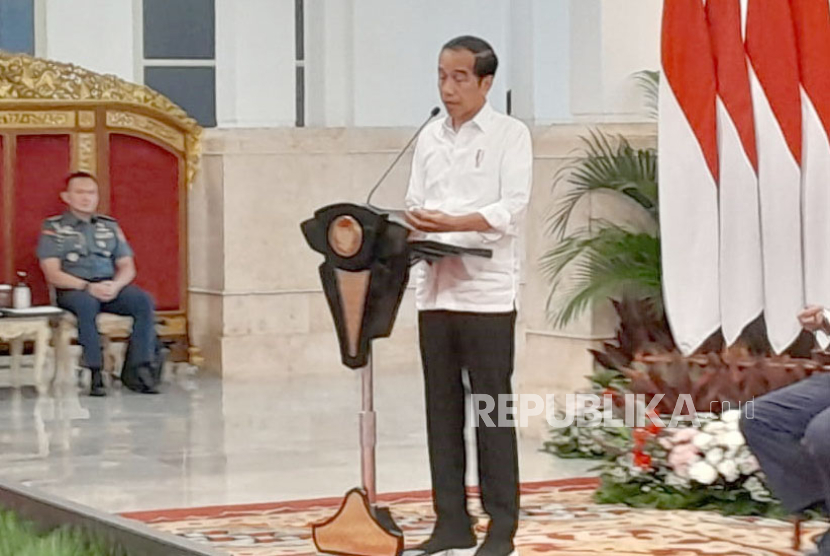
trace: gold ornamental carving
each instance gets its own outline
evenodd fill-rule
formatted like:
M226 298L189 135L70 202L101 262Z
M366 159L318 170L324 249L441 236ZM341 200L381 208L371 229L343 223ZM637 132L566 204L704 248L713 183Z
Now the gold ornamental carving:
M75 123L75 111L35 111L13 110L11 111L0 111L0 128L63 128L74 127Z
M83 129L91 129L95 127L95 112L82 110L78 114L78 125Z
M180 151L184 151L185 147L184 135L173 128L147 116L121 111L108 111L106 117L108 127L126 129L139 130L168 144Z
M73 169L76 171L84 171L95 175L97 172L97 160L96 137L94 133L78 133L73 136L74 145L73 148Z
M186 140L181 141L183 151L186 157L188 185L192 183L200 159L202 129L192 117L166 97L147 87L125 81L115 76L98 74L77 66L29 56L22 54L0 51L0 118L2 118L4 101L19 103L31 101L41 108L48 101L56 102L79 101L98 101L102 104L119 103L149 110L167 118L183 131ZM74 112L70 123L74 125ZM7 126L20 124L8 123Z

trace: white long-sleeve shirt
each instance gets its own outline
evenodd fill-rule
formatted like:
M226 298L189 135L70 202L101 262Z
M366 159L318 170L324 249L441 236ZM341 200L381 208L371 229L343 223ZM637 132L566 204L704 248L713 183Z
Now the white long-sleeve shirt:
M456 232L427 234L427 239L467 247L481 247L493 250L492 259L467 256L445 258L431 265L420 263L413 271L412 280L416 288L416 307L420 310L441 310L488 313L513 311L518 304L519 276L522 245L520 235L531 189L533 156L530 133L525 125L514 118L495 111L486 103L473 119L463 124L457 132L452 127L450 117L430 123L420 134L414 154L406 204L408 209L419 208L442 211L453 216L479 212L492 227L486 232Z

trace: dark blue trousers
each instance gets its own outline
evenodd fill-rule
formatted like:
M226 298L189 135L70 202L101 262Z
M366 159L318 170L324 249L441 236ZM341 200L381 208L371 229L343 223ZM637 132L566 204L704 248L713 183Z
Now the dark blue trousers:
M822 501L830 512L830 373L817 373L808 378L770 393L754 401L752 409L747 408L741 421L741 428L751 449L758 459L767 478L768 485L788 510L795 513Z
M152 362L154 357L155 342L154 315L154 303L151 296L139 287L131 284L124 287L116 298L108 302L101 302L86 291L72 290L58 290L57 295L58 306L76 315L78 327L78 341L83 350L83 358L86 366L92 369L102 369L103 360L99 333L96 326L96 316L101 312L132 317L134 321L130 341L131 347L130 352L135 359L131 364L140 365Z

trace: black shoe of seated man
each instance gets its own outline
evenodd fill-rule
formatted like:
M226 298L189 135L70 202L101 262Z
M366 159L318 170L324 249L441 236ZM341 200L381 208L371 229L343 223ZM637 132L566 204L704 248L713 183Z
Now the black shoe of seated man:
M488 535L483 542L478 548L474 554L474 556L514 556L518 554L515 549L512 539L493 535Z
M150 394L158 394L159 392L154 380L149 366L142 365L137 371L136 375L141 385L141 393Z
M475 547L477 543L475 535L471 529L450 533L447 529L436 527L429 539L422 543L412 548L404 551L404 555L429 555L456 549L470 549Z
M103 377L100 369L91 369L91 381L90 396L97 397L101 397L106 396L106 392L104 386Z
M826 531L823 535L816 539L817 551L813 551L806 553L806 556L830 556L830 531Z

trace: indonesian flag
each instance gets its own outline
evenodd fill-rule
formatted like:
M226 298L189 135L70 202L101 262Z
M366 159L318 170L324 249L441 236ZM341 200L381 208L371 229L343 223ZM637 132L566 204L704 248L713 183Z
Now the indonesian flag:
M830 118L830 7L827 0L791 0L798 49L800 76L802 87L803 148L802 173L805 298L807 304L830 307L830 197L830 143L828 137Z
M717 114L719 155L720 231L720 307L723 336L729 346L736 341L745 327L763 312L763 270L757 170L757 155L749 77L744 46L742 17L740 0L707 0L706 9L716 68L718 93Z
M659 203L664 295L667 316L677 345L685 355L692 352L720 327L719 286L718 190L717 186L718 162L716 127L716 87L715 70L709 34L702 0L664 0L661 55L663 76L660 82L658 133L659 167Z
M770 343L777 353L784 351L797 337L801 329L796 315L804 306L800 185L801 175L802 124L797 50L790 0L749 0L746 27L746 48L750 63L750 78L755 119L758 154L758 173L761 213L763 256L765 317Z

